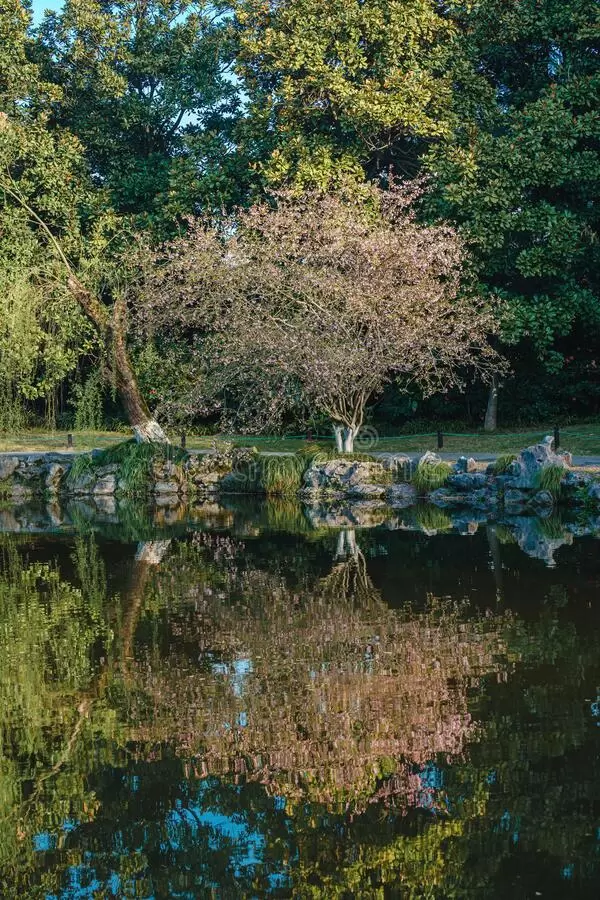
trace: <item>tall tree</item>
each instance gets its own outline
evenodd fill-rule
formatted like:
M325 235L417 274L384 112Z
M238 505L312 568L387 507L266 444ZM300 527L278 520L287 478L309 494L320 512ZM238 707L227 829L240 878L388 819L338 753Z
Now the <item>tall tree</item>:
M166 440L164 433L151 416L139 390L129 358L126 343L126 299L106 249L119 230L105 193L93 187L80 141L66 129L50 126L46 112L48 99L59 94L44 81L32 57L32 47L28 32L29 16L26 9L18 3L2 10L0 25L2 32L12 35L15 48L0 72L0 89L4 108L0 113L0 261L8 261L1 274L7 290L4 308L22 313L23 289L36 298L41 288L48 302L36 305L41 322L55 303L54 324L71 320L75 331L81 327L82 314L110 348L110 372L132 427L140 440ZM41 344L46 365L54 345L49 340ZM15 274L15 262L24 268Z
M202 0L118 0L68 0L60 12L48 13L39 31L38 49L45 73L63 89L61 97L52 104L52 121L69 129L81 139L95 180L108 189L112 204L119 213L137 216L139 224L160 229L168 228L176 218L202 209L215 210L240 199L245 179L243 166L233 152L231 133L239 108L239 87L231 76L231 45L228 21L216 4Z
M362 179L390 167L405 175L413 175L422 146L451 132L452 56L456 26L448 13L455 3L440 4L434 0L283 0L277 3L260 0L233 0L239 47L236 66L249 97L250 126L266 157L261 164L266 179L274 183L292 179L304 187L329 187L348 177Z
M469 367L483 376L499 363L486 338L495 326L489 309L470 293L464 277L467 262L459 236L448 226L418 226L411 205L420 188L410 184L384 192L370 187L362 200L345 201L337 196L311 192L299 198L280 192L276 207L264 202L237 217L224 234L203 221L185 237L159 252L147 281L142 316L150 330L191 335L195 350L199 335L207 335L200 345L196 369L204 374L204 393L211 384L218 397L233 397L235 418L249 416L252 428L270 423L301 398L309 409L330 419L340 450L351 451L368 403L394 374L404 388L414 382L427 394L461 383ZM197 375L189 389L198 399L201 392Z
M571 334L600 335L600 215L598 197L600 178L600 11L595 0L483 0L459 12L461 57L470 59L470 75L456 82L455 105L458 123L451 137L432 149L427 163L440 188L435 212L456 221L473 244L484 286L508 299L504 339L519 346L517 353L535 354L551 373L562 367L561 341Z

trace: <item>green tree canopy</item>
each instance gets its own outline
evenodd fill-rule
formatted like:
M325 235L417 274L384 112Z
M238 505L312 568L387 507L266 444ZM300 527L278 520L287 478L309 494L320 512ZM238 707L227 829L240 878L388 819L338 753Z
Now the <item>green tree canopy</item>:
M231 130L238 112L239 89L230 72L231 46L227 17L212 3L189 0L152 0L144 3L97 0L67 0L62 12L48 14L39 31L38 50L46 76L62 88L62 94L51 106L52 122L68 128L82 140L96 184L108 188L112 204L121 213L138 217L138 223L160 228L201 206L212 211L239 198L243 175L232 155Z

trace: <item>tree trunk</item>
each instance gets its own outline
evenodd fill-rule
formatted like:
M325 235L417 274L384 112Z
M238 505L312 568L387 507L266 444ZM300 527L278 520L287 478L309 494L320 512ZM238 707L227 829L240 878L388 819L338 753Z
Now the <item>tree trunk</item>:
M68 279L67 284L71 293L94 324L101 332L108 333L112 336L114 355L116 388L128 419L138 443L169 443L168 438L158 423L152 416L141 394L128 354L126 344L126 305L124 299L116 300L113 317L111 322L107 310L75 276L71 274Z
M497 428L498 398L498 381L496 375L492 379L490 386L488 401L484 424L484 430L487 432L495 432Z
M119 303L115 310L113 329L114 355L116 371L116 384L119 395L136 439L137 443L169 443L168 438L158 423L152 416L140 392L127 350L126 343L123 305Z
M343 438L342 436L343 430L342 426L338 424L334 424L333 427L334 436L335 440L336 450L342 453L343 451Z
M343 453L354 453L354 442L356 434L356 429L352 427L348 427L344 429L343 444Z

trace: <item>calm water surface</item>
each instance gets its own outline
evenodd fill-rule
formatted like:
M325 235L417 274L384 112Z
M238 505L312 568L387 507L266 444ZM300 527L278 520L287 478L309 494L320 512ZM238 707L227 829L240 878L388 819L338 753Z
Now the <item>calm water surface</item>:
M17 518L5 510L0 548L0 896L43 898L339 897L344 898L560 898L600 896L600 640L598 539L571 536L556 519L527 526L473 524L452 530L436 511L421 512L419 532L402 525L357 529L311 524L299 509L284 505L206 509L152 526L141 509L101 526L83 517L67 527L47 523L24 534Z

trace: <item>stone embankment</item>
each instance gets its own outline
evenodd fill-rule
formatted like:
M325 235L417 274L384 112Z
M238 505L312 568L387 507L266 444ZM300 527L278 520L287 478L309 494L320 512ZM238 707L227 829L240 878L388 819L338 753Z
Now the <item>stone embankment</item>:
M405 509L425 501L443 509L500 510L508 514L548 511L558 505L600 507L600 479L584 471L572 468L570 454L554 452L551 437L542 443L526 449L514 458L505 457L481 472L474 460L463 457L451 468L432 452L419 459L415 478L414 463L408 457L392 456L381 459L363 457L330 459L317 455L306 457L303 471L297 472L297 494L308 507L319 508L347 502L367 504L373 509ZM0 455L0 498L17 503L62 496L98 499L131 495L150 497L159 505L170 506L191 498L210 498L222 494L264 494L258 474L264 461L256 451L223 445L200 455L171 449L163 450L141 449L132 444L131 453L94 453L74 458L58 454Z

